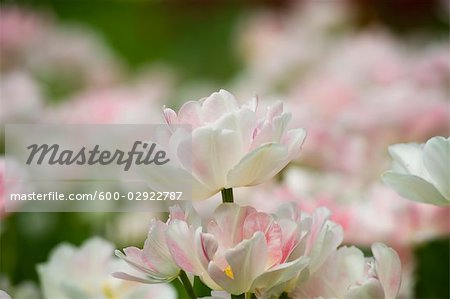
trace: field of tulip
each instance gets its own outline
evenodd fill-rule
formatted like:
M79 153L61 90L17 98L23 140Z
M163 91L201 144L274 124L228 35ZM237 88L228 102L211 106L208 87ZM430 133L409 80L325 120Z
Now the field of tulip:
M320 1L304 0L225 1L221 0L77 1L1 1L0 6L0 195L0 299L239 299L437 299L450 298L450 79L449 4L447 0L375 1L351 0ZM43 168L51 149L38 160L39 146L31 145L36 161L24 159L14 146L41 139L43 143L56 142L77 148L58 151ZM127 147L117 141L135 135L141 128L151 128L147 136ZM113 151L103 150L110 143L117 146ZM66 203L56 203L55 198L66 197Z

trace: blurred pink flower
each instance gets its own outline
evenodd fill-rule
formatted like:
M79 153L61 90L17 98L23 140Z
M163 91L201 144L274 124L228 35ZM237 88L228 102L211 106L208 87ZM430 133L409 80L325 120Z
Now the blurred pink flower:
M258 103L256 98L241 106L233 95L223 89L198 101L189 101L182 106L178 114L168 108L163 111L169 128L165 135L161 135L161 144L170 145L172 153L171 157L177 157L180 167L179 172L192 172L193 199L198 200L207 198L225 188L256 185L261 183L273 177L292 160L297 158L306 133L303 129L286 130L290 119L290 114L284 112L282 103L278 102L268 108L264 117L258 119L257 108ZM165 177L168 185L173 185L174 170L168 169ZM184 128L177 127L177 125L189 125L191 132ZM158 183L161 183L161 175L158 173ZM150 185L157 180L149 179Z
M0 81L0 97L2 101L2 106L0 110L0 121L2 128L5 124L12 123L31 123L35 122L39 119L43 109L43 102L41 89L34 79L30 75L28 72L21 70L16 70L2 74L2 78Z
M6 202L9 200L8 195L14 193L24 193L30 190L29 183L25 182L27 175L24 169L20 167L16 161L12 160L8 160L8 174L6 174L6 157L0 157L0 219L6 218L7 214L18 209L21 203L20 201L14 201ZM7 206L8 211L5 210Z
M121 65L117 58L105 44L100 36L89 30L80 26L56 23L52 15L44 11L32 11L25 8L5 5L0 9L0 49L2 54L1 71L19 69L25 69L38 78L46 85L49 81L52 86L61 84L65 87L76 88L91 86L107 85L120 79Z
M0 51L2 56L1 63L1 69L9 68L19 63L23 63L24 57L28 49L33 47L36 43L47 31L50 24L48 16L39 14L24 8L13 6L2 5L0 12Z
M124 270L127 266L123 261L113 258L113 245L105 240L98 238L91 238L84 243L80 248L67 244L60 244L52 253L48 262L38 265L38 271L41 282L42 290L45 298L50 298L67 299L76 297L83 298L96 298L100 299L109 298L137 299L156 298L176 298L176 293L173 287L168 284L144 285L133 282L116 279L111 276L112 272Z
M125 86L114 86L99 88L93 88L77 94L66 102L56 107L51 107L47 110L45 121L60 123L79 124L160 124L164 121L161 102L165 99L169 92L169 87L163 82L146 81L141 83L132 84Z
M324 174L320 172L290 167L284 174L284 181L280 184L274 184L267 186L256 187L236 193L236 200L251 205L257 205L259 209L269 213L274 212L280 204L288 202L295 202L302 211L309 213L320 207L325 207L331 211L331 220L342 226L345 232L344 243L362 246L368 246L375 242L383 242L396 249L404 262L409 261L411 249L416 245L450 234L450 208L433 206L406 200L389 188L379 183L361 184L359 178L330 172ZM272 198L271 202L265 199Z

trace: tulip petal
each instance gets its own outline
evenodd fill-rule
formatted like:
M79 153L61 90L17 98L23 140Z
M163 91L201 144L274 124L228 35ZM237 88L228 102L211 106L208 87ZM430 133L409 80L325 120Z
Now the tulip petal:
M229 113L234 112L239 109L239 106L236 99L232 94L225 90L221 89L219 92L215 92L207 98L203 100L202 107L202 122L212 123L217 120L225 114Z
M427 177L426 171L423 164L422 155L422 145L415 143L408 143L406 144L397 144L389 146L389 153L394 160L393 165L393 170L400 173L416 175L422 177Z
M431 178L434 182L436 187L447 201L450 203L450 138L446 139L442 137L434 137L427 142L424 147L423 152L423 156L424 164Z
M141 283L147 283L145 284L151 283L149 284L158 283L163 283L168 282L171 280L161 279L157 279L153 277L147 276L144 278L132 275L122 272L116 272L112 273L112 276L116 278L125 280L138 282Z
M249 291L253 280L263 272L265 265L260 262L267 258L267 250L264 238L264 234L260 232L256 232L252 238L243 241L235 247L230 249L225 253L232 275L226 273L225 269L221 269L216 263L211 262L208 268L209 273L211 278L226 291L232 294L238 295Z
M168 226L166 233L166 237L167 245L171 254L173 259L180 268L189 273L196 275L202 274L204 270L193 249L194 247L194 235L191 231L186 222L178 220L173 220Z
M227 173L232 165L235 165L241 155L238 148L229 145L240 143L240 137L237 131L214 129L210 127L204 127L194 130L192 137L192 165L192 173L200 182L216 192L223 188L226 184Z
M395 299L398 292L400 288L401 280L401 263L398 254L392 249L381 243L374 243L371 248L374 256L376 268L376 272L379 279L384 290L385 299Z
M189 101L185 103L184 103L180 109L178 113L178 123L181 124L188 124L192 126L192 129L194 129L201 125L202 121L201 112L201 106L200 102L196 101Z
M229 247L233 247L237 244L243 240L243 232L242 230L243 224L246 218L249 215L256 212L255 208L249 207L240 207L239 205L232 203L225 203L218 206L214 213L214 221L208 223L208 231L217 237L222 246Z
M170 277L174 277L178 276L179 269L173 261L168 248L166 244L165 232L167 228L166 224L158 220L154 220L151 225L149 231L147 239L145 241L142 253L145 257L147 261L151 262L152 268L156 271L160 273L164 276Z
M282 235L280 226L276 223L274 223L274 218L270 215L265 213L257 212L249 215L245 220L243 226L243 236L246 240L252 237L254 233L258 231L263 232L265 237L268 251L268 258L266 263L267 268L280 263L282 256Z
M309 257L301 257L293 261L286 263L280 264L266 271L255 279L252 285L251 290L252 292L269 290L271 288L292 279L298 275L308 266L309 262Z
M382 179L385 184L392 188L403 197L419 202L431 203L437 205L445 205L449 203L435 187L430 183L419 177L413 175L396 173L392 171L387 171L382 175Z
M292 159L297 159L301 149L306 137L306 132L304 129L300 128L298 129L294 129L287 132L285 137L283 138L282 143L286 145L288 149L288 155L287 159L289 163Z
M226 187L228 188L236 186L249 186L258 184L272 177L287 165L286 159L288 152L286 147L278 143L268 143L260 147L259 147L248 154L231 170L229 172L227 178L227 183Z
M385 297L384 292L383 294L383 289L379 281L373 278L370 278L360 286L352 287L349 291L345 296L344 298L347 299L362 299L360 298L369 299L388 299L388 297Z

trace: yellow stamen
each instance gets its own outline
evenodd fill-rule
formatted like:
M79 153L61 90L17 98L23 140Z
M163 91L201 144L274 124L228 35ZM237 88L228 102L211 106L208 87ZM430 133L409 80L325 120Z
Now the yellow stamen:
M107 299L115 299L117 298L114 293L109 284L105 282L104 284L103 282L102 289L103 293Z
M234 275L232 269L231 270L231 266L228 265L225 269L224 272L226 275L232 279L234 279Z

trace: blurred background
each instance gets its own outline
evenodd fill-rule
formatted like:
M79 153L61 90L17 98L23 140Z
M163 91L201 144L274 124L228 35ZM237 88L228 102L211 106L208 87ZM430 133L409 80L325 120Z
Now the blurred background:
M300 159L285 169L277 180L256 188L239 190L236 201L241 204L250 203L270 212L283 201L295 201L307 212L325 204L333 213L333 220L343 225L348 243L367 249L372 242L381 241L393 246L400 254L404 267L404 274L401 298L449 298L449 250L450 209L412 203L400 197L380 183L379 175L389 167L388 145L403 142L423 142L434 135L449 136L450 57L448 0L368 0L298 1L278 0L256 1L182 0L129 1L55 1L0 1L0 121L6 123L162 123L162 105L178 108L187 100L204 97L223 87L245 102L257 93L263 106L282 99L293 115L293 126L307 128L308 136ZM38 295L39 282L36 265L47 261L55 247L62 242L78 245L93 236L102 236L120 248L131 245L142 246L152 214L142 213L7 213L3 211L4 187L0 185L0 251L0 288L27 299ZM212 203L199 206L200 211L210 209L218 200L213 198ZM3 186L4 161L2 157L0 182ZM13 186L19 190L26 190L31 186ZM4 155L4 139L2 139L0 153Z

